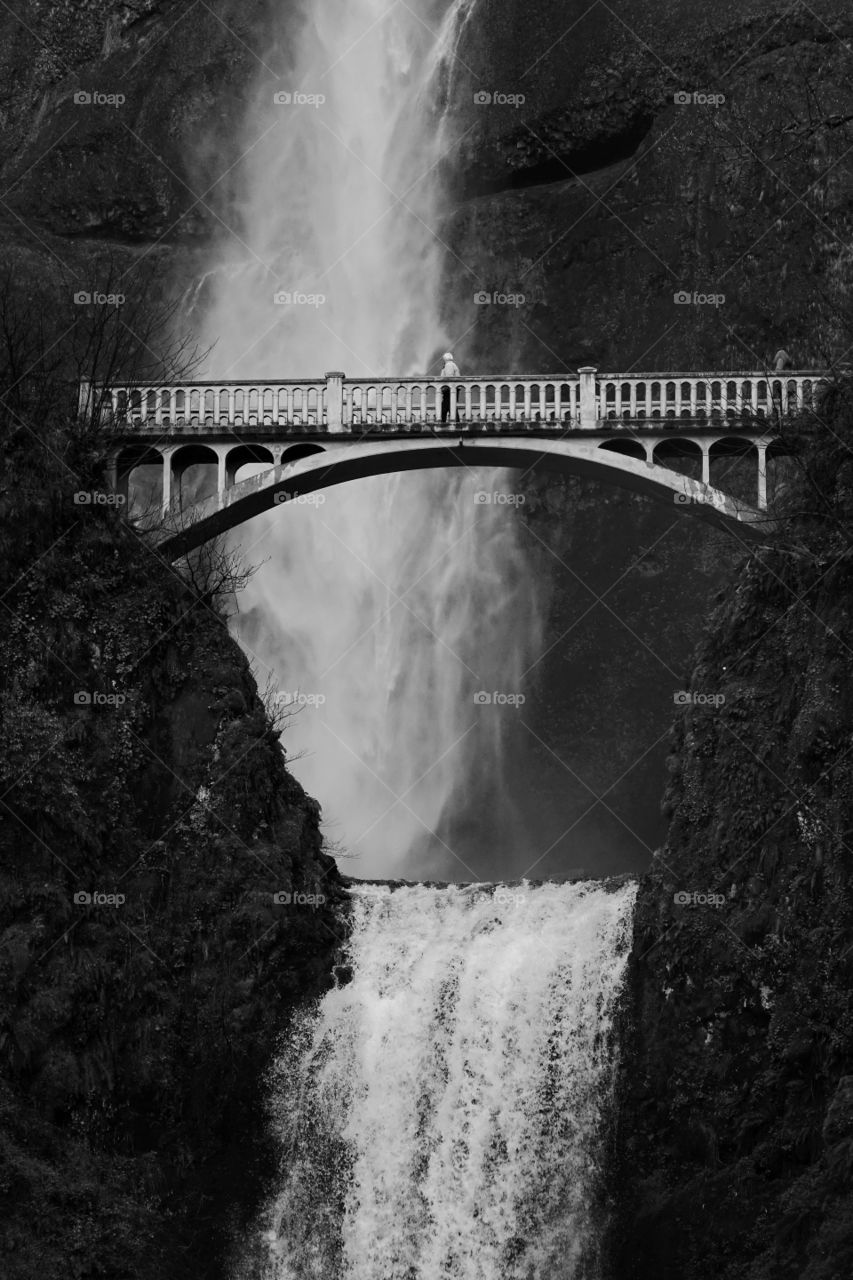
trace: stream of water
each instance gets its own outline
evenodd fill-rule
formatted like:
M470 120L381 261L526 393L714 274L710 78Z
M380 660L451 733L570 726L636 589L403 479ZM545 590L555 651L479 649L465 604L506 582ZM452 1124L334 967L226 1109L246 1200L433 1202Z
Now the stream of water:
M599 1280L603 1214L601 1198L606 1126L615 1070L614 1015L626 965L636 885L574 884L390 888L366 886L355 891L347 957L353 980L329 992L316 1009L304 1012L276 1064L272 1086L274 1116L282 1151L281 1189L242 1260L241 1280Z
M294 715L285 737L298 777L322 803L327 833L360 877L403 875L409 858L445 879L482 879L499 864L495 841L519 836L510 787L506 786L507 709L475 703L477 692L523 693L523 674L541 651L546 586L531 567L531 544L516 505L477 502L477 493L512 493L513 475L465 468L366 479L327 490L306 506L291 504L242 528L238 539L247 561L262 566L240 599L234 632ZM437 174L450 138L444 112L460 25L469 20L475 0L431 0L416 7L379 0L311 0L296 35L292 7L281 4L281 32L270 32L269 64L286 47L286 69L277 81L263 73L247 114L240 175L239 242L229 241L207 274L206 332L217 377L305 377L340 368L351 375L434 372L452 339L442 326L440 300L443 194ZM494 818L491 842L451 848L450 820L477 795ZM280 294L312 296L315 304L276 304Z

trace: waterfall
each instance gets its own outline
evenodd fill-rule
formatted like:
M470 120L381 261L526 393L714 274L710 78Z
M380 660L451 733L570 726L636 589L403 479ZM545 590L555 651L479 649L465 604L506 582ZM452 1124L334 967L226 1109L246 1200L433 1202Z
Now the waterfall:
M279 1280L599 1280L603 1135L615 1068L613 1017L625 969L636 886L587 884L386 888L365 886L354 892L347 957L353 980L332 990L297 1023L273 1072L274 1113L282 1150L281 1189L244 1258L240 1276Z
M376 478L331 488L303 507L295 503L250 523L236 540L260 570L242 596L233 629L255 663L263 685L267 674L296 712L284 738L300 780L322 803L327 830L342 851L358 856L358 876L401 875L407 855L419 870L450 879L483 879L501 865L501 839L512 849L520 836L504 763L510 717L502 708L474 704L477 691L522 692L523 675L541 651L543 595L517 505L476 502L480 491L513 491L512 475L451 469ZM441 325L439 281L442 266L440 160L450 141L442 122L459 28L471 16L474 0L419 0L418 6L389 5L386 0L309 0L297 33L291 6L280 5L281 30L270 32L267 67L290 66L277 80L264 70L246 115L242 162L228 178L236 191L232 236L224 242L206 276L206 342L213 342L210 377L316 377L337 368L352 376L433 373L452 338ZM492 817L493 831L451 848L453 817L474 802ZM300 305L275 302L277 295L298 293L315 301ZM470 272L472 294L483 284Z

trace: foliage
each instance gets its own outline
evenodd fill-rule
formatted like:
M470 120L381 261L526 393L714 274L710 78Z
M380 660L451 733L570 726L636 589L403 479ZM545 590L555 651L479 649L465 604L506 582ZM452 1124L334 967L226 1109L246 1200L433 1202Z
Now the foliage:
M265 714L246 660L230 638L212 597L164 562L110 503L74 501L79 492L104 492L104 440L94 416L76 417L59 375L85 346L67 345L26 399L18 377L25 351L42 351L43 332L9 324L0 403L0 716L0 1245L9 1280L61 1277L143 1280L224 1274L232 1229L251 1219L277 1158L264 1125L260 1082L292 1002L324 984L337 934L335 864L322 850L318 807L287 773L277 731ZM99 357L126 368L120 336L106 320ZM272 895L297 890L326 897L319 908L279 906Z

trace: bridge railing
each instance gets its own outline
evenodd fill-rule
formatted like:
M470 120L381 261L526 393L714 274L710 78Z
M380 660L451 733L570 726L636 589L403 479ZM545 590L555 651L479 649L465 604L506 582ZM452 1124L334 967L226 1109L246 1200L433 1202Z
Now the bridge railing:
M679 373L597 374L598 418L603 421L641 422L645 419L685 419L693 422L731 420L747 418L775 418L799 412L813 405L819 388L827 384L827 377L817 372L791 373L786 371L772 374L738 373L683 374Z
M400 378L391 380L347 379L342 384L342 425L354 428L440 424L445 416L449 425L482 423L523 422L559 426L580 425L579 381L577 375L564 374L547 377L429 379Z
M270 382L218 382L163 384L133 384L94 392L99 398L102 417L118 425L126 424L135 428L148 427L160 430L176 427L184 429L215 427L280 427L320 429L327 423L327 381L321 379L307 381L293 380ZM89 388L84 394L93 395Z
M329 373L321 380L132 384L106 389L81 386L81 408L98 399L102 418L116 428L137 434L241 429L342 432L445 425L451 430L464 425L517 423L540 428L595 430L606 424L641 424L674 419L692 423L773 419L806 409L829 379L819 371L768 373L600 373L589 365L573 373L517 377L413 378L347 378L343 373Z

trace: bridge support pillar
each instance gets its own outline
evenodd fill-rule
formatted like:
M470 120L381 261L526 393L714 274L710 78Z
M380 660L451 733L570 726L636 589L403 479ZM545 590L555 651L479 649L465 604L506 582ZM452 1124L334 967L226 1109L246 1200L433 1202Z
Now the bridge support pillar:
M579 417L581 429L595 430L598 418L596 388L596 367L590 366L586 366L578 368L579 380Z
M337 371L325 373L326 385L326 405L327 427L329 433L340 433L344 431L343 414L343 382L345 373Z
M91 382L82 380L79 385L78 400L78 413L80 417L85 420L90 418L94 409L94 388Z
M170 448L163 451L162 488L162 507L164 516L168 515L172 500L173 475L172 456L174 450Z
M223 495L227 486L226 465L226 449L222 447L216 448L217 456L217 492L220 497Z
M710 485L710 446L703 442L701 446L702 452L702 483Z
M758 442L757 447L758 473L758 506L759 510L766 510L767 506L766 444Z

